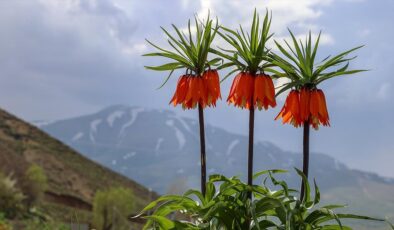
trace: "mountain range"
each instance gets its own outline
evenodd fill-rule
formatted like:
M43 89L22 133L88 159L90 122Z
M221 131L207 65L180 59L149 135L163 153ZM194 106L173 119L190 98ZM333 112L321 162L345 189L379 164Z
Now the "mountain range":
M22 181L27 170L32 164L37 165L43 169L48 181L43 200L39 202L38 207L45 215L55 220L69 223L75 221L76 216L81 223L90 223L92 216L93 199L96 191L104 191L112 187L122 187L132 189L134 194L135 211L129 215L137 213L158 195L132 180L113 171L83 156L68 146L57 140L36 127L20 119L4 110L0 109L0 173L12 176L18 183Z
M198 121L190 118L180 116L170 110L162 110L120 105L116 105L104 109L95 113L63 120L35 123L39 127L91 159L144 185L151 189L160 193L179 192L191 187L198 188L199 184L199 132ZM323 200L340 203L350 204L349 210L364 214L394 218L394 179L380 176L374 173L351 169L337 159L325 154L311 153L310 177L316 179L317 183L322 191ZM248 140L246 136L229 132L223 129L207 124L206 129L207 151L207 168L208 174L220 173L229 176L238 175L245 179L247 163L246 153ZM255 172L266 169L289 169L289 173L283 176L293 188L298 188L300 180L294 171L294 167L301 168L301 161L302 157L300 153L287 151L268 141L255 140ZM386 229L375 224L362 225L356 225L358 229Z
M193 119L177 115L174 111L153 109L131 106L117 105L108 107L95 113L67 119L49 122L34 122L38 127L75 149L89 158L117 172L135 180L147 187L162 194L170 192L181 192L188 188L198 188L200 177L198 121ZM316 180L322 192L322 199L334 203L349 204L349 211L354 211L361 214L384 217L394 220L394 179L381 176L377 174L359 170L353 170L338 160L326 154L311 153L310 177ZM229 132L221 128L206 124L207 168L208 174L220 173L229 176L237 175L245 179L247 168L247 159L246 154L248 141L247 136ZM298 188L300 181L293 168L302 168L302 154L295 152L287 151L268 141L255 140L255 172L267 169L287 169L290 171L282 177L294 188ZM358 229L386 229L386 226L372 223L357 223L352 224Z
M106 108L96 113L78 117L46 123L36 124L42 129L88 157L122 174L132 178L154 190L163 193L169 190L171 185L179 179L187 179L189 186L199 186L199 129L197 120L176 115L174 111L149 109L118 105ZM239 175L243 177L246 171L247 162L246 153L248 140L246 136L229 132L225 130L208 124L206 128L207 156L207 169L209 174L216 173L227 175ZM394 179L382 177L376 174L348 168L345 164L325 154L311 153L311 178L315 178L322 189L327 189L344 186L351 186L362 187L362 181L371 181L394 186ZM287 151L267 141L255 141L255 171L276 168L292 170L293 167L301 168L301 154ZM299 180L293 172L287 175L292 183Z

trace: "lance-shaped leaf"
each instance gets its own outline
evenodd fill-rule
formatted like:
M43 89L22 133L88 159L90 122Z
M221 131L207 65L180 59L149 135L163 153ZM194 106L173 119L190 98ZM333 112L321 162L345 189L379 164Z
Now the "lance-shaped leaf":
M223 26L222 25L217 33L232 47L228 49L220 48L211 50L211 52L216 54L229 62L218 68L226 68L234 66L237 66L237 70L242 71L248 71L251 73L255 73L259 71L264 71L271 63L268 62L268 58L269 51L266 47L267 42L273 35L268 33L271 25L271 16L267 11L262 24L260 23L260 19L256 9L254 12L252 24L249 33L245 33L244 29L240 25L238 30L233 30Z
M330 56L317 63L316 58L321 37L321 31L318 35L317 38L313 43L311 31L307 36L305 41L298 40L290 29L289 32L291 38L291 42L284 40L285 46L284 48L277 40L275 43L281 55L274 53L270 53L269 57L273 65L280 69L282 72L271 68L276 77L284 77L290 79L292 84L290 88L294 88L298 89L305 86L315 87L324 81L338 76L349 75L365 71L364 69L358 70L348 70L349 62L355 58L355 57L348 58L347 56L353 52L364 46L359 46L346 51L332 57ZM278 95L288 89L290 85L288 84L283 86L284 90L279 90Z
M219 27L218 22L210 19L209 15L205 22L199 20L196 15L194 22L196 30L192 30L191 20L188 21L187 29L185 32L178 28L176 25L172 24L172 27L175 33L170 33L169 31L162 27L161 28L164 33L168 38L167 42L172 49L170 50L159 46L148 40L146 41L152 46L158 51L142 55L145 56L161 57L172 60L171 62L157 66L144 66L148 69L156 71L169 71L170 73L166 80L164 82L161 87L166 83L171 76L171 74L174 70L183 69L191 71L196 75L200 75L212 66L217 66L222 59L217 57L209 60L208 55L212 47L210 47Z

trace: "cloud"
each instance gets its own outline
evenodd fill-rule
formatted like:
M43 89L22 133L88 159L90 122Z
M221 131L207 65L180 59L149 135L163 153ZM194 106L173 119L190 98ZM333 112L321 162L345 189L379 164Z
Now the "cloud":
M2 105L26 116L35 118L52 116L63 117L76 112L58 108L57 113L53 112L49 116L45 107L60 104L65 108L75 106L76 110L84 111L88 108L101 107L105 104L111 104L117 100L125 100L126 95L137 97L140 92L139 88L130 91L122 84L142 84L143 79L138 76L139 65L122 51L129 46L136 54L145 48L141 45L132 42L137 22L125 12L115 6L109 1L50 1L21 1L16 3L12 1L0 1L0 29L3 34L0 38L0 61L0 74L2 82L0 90L7 93L8 97L0 100ZM8 12L12 6L13 12ZM37 109L31 109L34 104Z
M302 23L308 23L312 25L316 25L312 23L324 13L320 8L328 5L332 3L332 0L299 0L295 5L293 0L268 0L264 1L240 0L229 1L223 0L201 0L199 14L204 14L209 10L215 15L219 16L219 18L224 18L223 23L231 27L238 27L238 24L249 25L251 20L250 16L254 9L263 14L267 9L273 12L274 18L272 27L274 32L280 34L286 33L286 28L290 25L302 25Z
M358 58L351 63L351 68L373 69L369 72L356 74L360 77L343 77L320 85L326 93L332 119L332 128L320 130L315 143L321 152L326 152L338 157L348 153L349 161L357 154L367 156L377 140L384 139L381 143L390 143L391 124L394 108L394 103L386 103L393 99L392 89L393 81L390 66L394 65L392 56L393 50L390 38L394 36L394 30L386 24L392 21L393 1L385 0L379 5L367 0L364 4L353 3L343 0L251 0L193 0L158 1L116 0L45 0L13 1L0 1L0 92L0 105L26 119L58 119L94 111L111 104L128 104L159 108L166 107L173 91L178 71L166 86L160 90L155 90L168 74L143 70L143 66L162 63L163 59L141 57L141 54L152 50L143 40L147 38L160 45L166 44L165 37L159 27L171 28L171 22L182 28L187 27L187 20L196 13L204 17L210 9L212 16L218 16L221 23L231 28L237 28L240 23L247 29L251 22L251 14L255 7L262 16L267 8L273 12L272 30L277 40L288 37L287 27L291 28L297 36L303 38L311 28L314 37L323 28L321 55L334 54L360 44L368 45L357 53ZM257 113L255 121L263 125L260 130L256 125L256 138L278 142L285 149L299 149L298 130L271 121L283 103L279 101L277 109ZM207 123L215 124L234 132L247 132L247 111L227 107L224 99L215 110L207 110ZM188 116L196 116L195 111L184 111L177 107L175 111ZM232 80L226 80L222 86L224 96L227 92ZM372 124L366 123L373 116L377 123ZM223 119L230 110L232 117ZM369 132L363 136L366 125Z

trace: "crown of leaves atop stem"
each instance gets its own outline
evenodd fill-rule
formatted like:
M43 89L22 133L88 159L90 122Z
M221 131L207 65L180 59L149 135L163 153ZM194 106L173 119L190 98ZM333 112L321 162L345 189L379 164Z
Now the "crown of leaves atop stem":
M239 26L239 30L232 30L226 27L220 26L221 32L219 29L218 34L234 49L227 49L221 48L215 49L211 49L211 52L216 54L229 61L218 68L220 69L232 67L235 68L227 74L223 80L236 71L247 71L253 74L259 71L263 71L267 67L272 66L267 61L269 51L266 47L266 42L274 35L269 33L271 22L271 17L267 10L261 29L260 26L260 20L258 14L255 9L254 13L252 25L249 33L245 33L241 25Z
M155 56L164 57L172 60L173 61L159 66L144 66L148 69L159 71L170 71L170 73L164 82L161 87L166 83L176 69L184 69L192 71L197 75L201 75L208 67L219 64L220 58L215 58L208 61L208 54L210 46L219 28L218 21L213 22L208 15L206 22L200 21L196 15L194 19L195 23L195 32L193 33L190 19L188 22L188 29L186 33L177 28L173 23L172 26L175 32L174 36L161 26L161 28L168 37L168 43L174 49L171 51L160 47L147 40L146 41L151 45L156 48L159 52L145 54L142 56Z
M281 54L283 54L284 58L272 52L270 53L271 61L274 65L280 68L283 72L272 70L276 77L286 77L291 81L281 86L281 90L278 91L277 95L293 87L297 88L306 87L312 88L324 81L337 76L353 74L367 70L348 70L350 60L353 60L357 56L347 58L347 55L364 46L356 47L341 53L333 57L329 56L317 63L315 63L316 56L321 35L321 31L313 45L311 31L304 41L306 42L298 41L290 29L289 31L293 43L293 47L285 40L284 40L287 50L275 40L275 43Z

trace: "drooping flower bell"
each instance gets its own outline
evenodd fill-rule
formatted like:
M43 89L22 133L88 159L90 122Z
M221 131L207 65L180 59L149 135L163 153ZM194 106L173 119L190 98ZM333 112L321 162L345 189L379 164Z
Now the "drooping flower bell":
M283 124L288 123L294 125L292 126L299 127L302 123L300 117L300 94L298 90L291 90L289 94L286 99L285 103L280 112L275 119L276 120L280 118L284 119L283 120Z
M184 109L189 109L196 108L196 106L200 103L201 107L205 109L207 99L206 96L206 88L203 81L202 77L193 76L188 80L189 86L188 84L188 89L183 105L182 105Z
M217 70L208 70L203 73L202 77L206 88L206 97L207 101L206 102L207 106L216 106L216 100L221 99L220 84L219 76Z
M322 90L318 89L316 89L311 91L310 96L310 115L309 120L314 129L318 129L318 127L321 123L324 126L330 126L328 112L326 104L325 96Z
M291 124L296 127L303 126L305 121L309 121L309 123L314 129L318 129L318 125L330 126L329 121L329 117L326 105L325 97L323 91L319 89L309 89L305 87L299 90L291 90L289 94L286 99L285 103L282 109L275 119L276 120L282 118L283 123L287 123Z
M207 106L216 106L216 102L220 97L221 99L219 76L216 70L206 70L202 76L190 75L182 75L178 81L176 90L173 97L169 103L175 105L181 104L184 109L193 109L199 104L204 108Z
M267 110L269 106L274 107L276 106L275 94L275 90L274 85L272 79L267 75L263 74L259 74L255 76L254 83L253 103L260 111L263 107L266 111Z
M252 103L252 93L254 86L254 79L252 75L246 72L241 72L234 78L227 101L228 103L232 103L236 106L243 108L250 108Z
M170 102L170 104L172 104L175 106L179 104L183 104L185 100L188 91L189 85L189 79L190 79L189 75L182 75L178 80L176 90Z
M274 107L276 106L274 86L272 80L268 75L262 74L253 75L247 72L241 72L234 78L229 95L227 101L233 104L238 107L247 109L251 108L251 106L259 108L259 110L263 109L268 109L269 106Z

